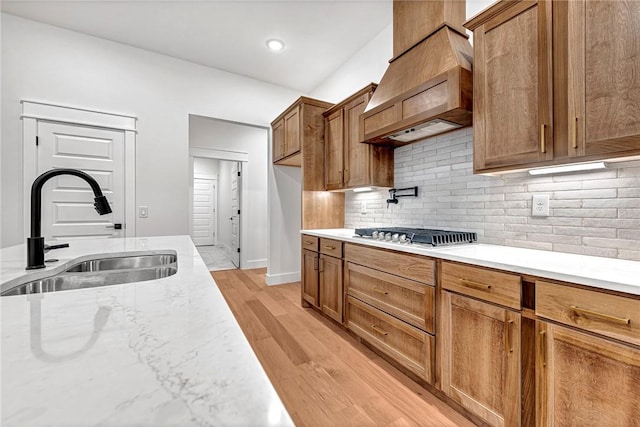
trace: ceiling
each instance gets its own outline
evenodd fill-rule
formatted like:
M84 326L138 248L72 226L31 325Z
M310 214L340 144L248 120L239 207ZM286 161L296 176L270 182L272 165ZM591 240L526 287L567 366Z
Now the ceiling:
M271 83L306 93L311 92L342 64L392 22L392 0L343 0L236 1L156 1L152 0L124 1L53 1L3 0L0 4L3 12L110 40ZM277 37L286 43L286 49L280 52L270 51L266 46L266 40Z

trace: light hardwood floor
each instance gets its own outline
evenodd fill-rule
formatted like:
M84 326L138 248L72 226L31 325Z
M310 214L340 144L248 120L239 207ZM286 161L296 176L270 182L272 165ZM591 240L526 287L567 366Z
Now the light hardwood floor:
M270 379L297 426L472 426L473 424L357 341L338 326L312 310L300 307L300 283L271 286L265 284L266 269L216 271L211 273Z

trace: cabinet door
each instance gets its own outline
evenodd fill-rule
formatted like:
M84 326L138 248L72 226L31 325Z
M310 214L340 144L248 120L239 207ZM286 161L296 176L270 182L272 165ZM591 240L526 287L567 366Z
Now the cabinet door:
M285 142L284 127L284 119L281 119L273 125L272 132L272 154L274 162L280 159L284 156L284 146Z
M285 148L284 155L285 157L300 151L300 140L301 136L300 129L300 107L297 107L284 116Z
M344 110L341 109L329 115L325 120L325 133L326 137L325 146L325 184L326 190L334 190L343 188L344 184L343 177L343 118Z
M636 0L596 1L568 1L569 29L569 77L569 111L568 118L569 156L586 156L603 158L619 155L637 154L640 150L640 75L640 3Z
M442 295L441 318L442 323L439 338L439 352L441 360L441 373L442 391L450 397L491 425L498 426L518 426L520 422L520 313L487 303L444 291Z
M369 94L366 94L354 100L345 107L344 112L345 145L344 154L345 158L344 173L345 186L348 188L372 184L370 170L370 152L372 148L370 144L365 144L360 142L360 115L363 113L369 99Z
M615 427L637 426L640 421L640 406L638 400L640 393L640 349L542 321L538 321L537 366L537 426L560 426L571 425L584 427L617 426Z
M478 171L495 168L507 169L553 159L552 84L551 80L552 66L551 33L552 29L551 12L551 1L523 1L505 10L474 30L474 169Z
M302 255L302 274L301 287L302 299L315 307L319 307L319 253L307 250L303 250Z
M343 321L343 281L342 260L324 255L320 255L320 307L323 312L330 317L340 323Z

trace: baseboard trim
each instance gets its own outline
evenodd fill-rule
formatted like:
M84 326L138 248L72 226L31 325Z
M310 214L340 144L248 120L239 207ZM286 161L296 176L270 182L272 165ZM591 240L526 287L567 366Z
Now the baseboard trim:
M252 269L261 268L267 267L267 260L265 259L260 259L256 260L251 260L247 261L245 265L242 265L242 270L248 269Z
M277 285L286 283L299 282L301 277L301 272L290 272L288 273L272 274L266 273L266 284L270 286L273 285Z

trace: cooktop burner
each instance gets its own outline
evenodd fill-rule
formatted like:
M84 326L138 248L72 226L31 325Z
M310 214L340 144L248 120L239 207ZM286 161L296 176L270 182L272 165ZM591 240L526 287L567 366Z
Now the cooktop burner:
M455 244L472 243L477 241L477 234L473 232L465 232L438 230L415 228L389 227L378 227L374 228L359 228L354 231L359 236L384 241L389 241L401 243L414 243L429 244L433 246L438 246Z

